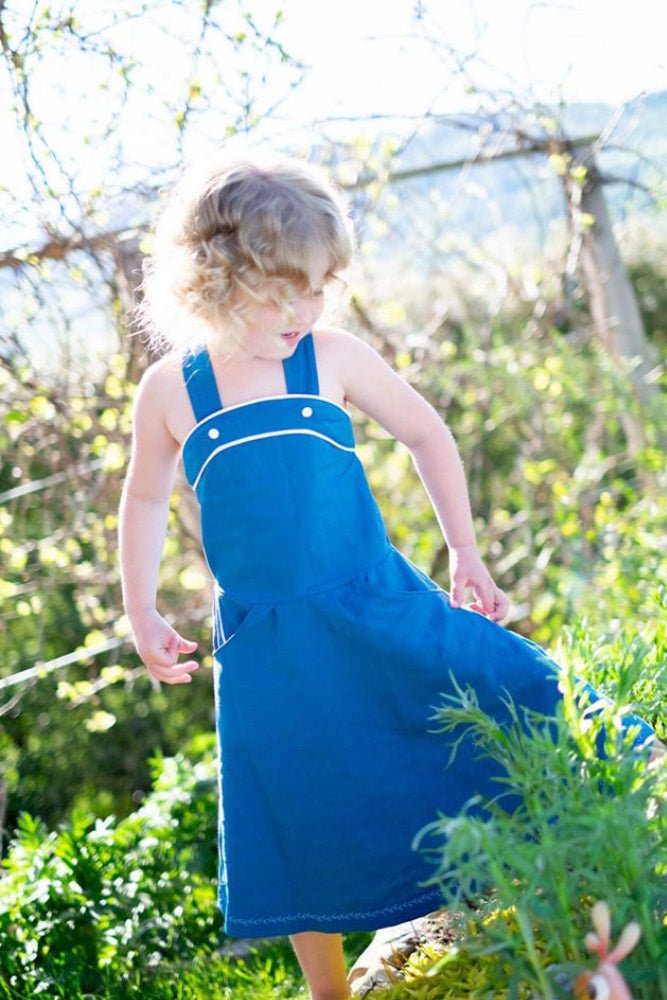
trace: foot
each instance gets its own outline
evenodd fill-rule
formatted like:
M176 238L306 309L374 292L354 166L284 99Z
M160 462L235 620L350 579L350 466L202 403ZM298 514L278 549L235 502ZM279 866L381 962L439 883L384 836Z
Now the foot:
M357 959L348 974L348 981L355 996L364 997L377 987L384 988L400 980L400 970L417 946L420 928L427 918L421 917L391 927L378 930L371 943Z

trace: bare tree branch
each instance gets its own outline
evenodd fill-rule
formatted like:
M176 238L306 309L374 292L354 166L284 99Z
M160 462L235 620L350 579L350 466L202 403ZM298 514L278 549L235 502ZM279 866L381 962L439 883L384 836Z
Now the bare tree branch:
M120 240L133 237L138 232L145 232L148 227L135 226L130 229L122 228L101 233L89 237L80 235L56 238L41 246L33 249L17 248L0 252L0 268L11 268L16 270L40 263L45 260L61 261L71 253L79 250L95 251L101 249L111 249Z

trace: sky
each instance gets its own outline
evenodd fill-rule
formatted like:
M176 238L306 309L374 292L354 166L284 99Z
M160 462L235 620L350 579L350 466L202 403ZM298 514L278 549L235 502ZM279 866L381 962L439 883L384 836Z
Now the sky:
M477 53L481 64L475 71L475 81L489 86L530 85L539 97L557 99L561 85L566 99L621 102L642 92L667 88L667 4L662 0L560 0L551 3L533 0L424 0L421 30L462 53ZM457 112L470 99L463 93L463 83L442 87L448 82L443 71L444 44L435 49L416 37L412 13L422 7L418 2L381 2L377 0L344 0L323 4L307 0L284 0L285 24L283 35L290 51L313 65L307 84L296 93L289 107L294 114L320 113L365 114L392 111L408 114L420 111L429 100L436 100L438 109ZM261 9L265 0L254 6Z
M284 97L268 121L253 136L285 149L308 150L316 135L317 121L327 119L321 130L330 138L345 138L350 124L336 119L395 116L375 126L393 134L414 127L413 119L427 112L453 113L476 110L478 97L465 89L470 83L495 95L506 91L530 102L601 101L613 107L648 92L667 89L667 3L663 0L554 0L334 0L219 0L214 11L229 33L243 28L242 9L245 5L260 26L270 31L277 9L285 14L276 34L287 51L307 66L303 81L290 92L291 66L282 71L264 50L258 51L249 70L259 78L271 62L267 104ZM151 3L151 17L135 18L130 4L112 8L119 21L110 38L133 55L138 68L127 106L121 103L108 140L100 141L118 97L119 80L116 68L108 68L108 91L100 90L100 61L69 52L50 46L32 70L32 103L68 168L76 173L79 193L116 183L122 193L134 184L154 183L162 167L178 167L173 112L185 93L201 12L199 0L183 0L178 4ZM5 138L5 155L0 166L0 186L13 193L20 212L2 222L5 246L39 241L46 221L62 229L53 198L35 210L27 179L33 169L9 114L11 99L4 77L0 82L0 132ZM236 58L228 45L202 71L212 109L189 134L182 158L197 160L224 139L225 114L236 91L248 47L243 45ZM108 0L78 0L86 25L110 23ZM7 0L17 16L34 6L26 0ZM69 8L72 0L53 0L51 10ZM353 126L356 133L372 130L364 121ZM72 87L72 80L91 84Z
M277 9L285 13L276 35L289 53L308 66L302 83L290 93L287 69L281 76L265 50L258 51L249 69L258 78L271 60L270 83L266 104L285 95L266 127L266 136L289 139L319 119L374 116L418 116L427 111L451 113L476 110L477 96L465 91L468 84L554 103L562 96L568 101L603 101L613 106L648 91L667 89L667 4L662 0L554 0L334 0L219 0L215 14L229 32L244 28L238 8L247 7L260 26L270 30ZM137 165L136 178L147 177L174 144L173 118L150 97L154 89L176 105L187 89L201 8L198 0L184 0L179 4L154 4L151 17L125 17L118 8L119 27L105 37L132 55L138 64L131 100L118 116L113 131ZM48 47L48 57L31 64L31 97L34 108L63 156L70 150L78 172L88 173L91 188L110 162L108 143L91 142L81 150L81 136L99 134L107 125L113 94L94 89L100 77L100 61L80 55L74 72L71 52ZM225 107L224 83L238 90L240 63L247 59L245 45L237 58L227 45L209 65L203 82L215 110ZM18 187L26 164L12 148L16 135L8 117L9 92L0 89L0 126L12 144L0 167L0 182ZM85 0L79 7L87 27L110 24L108 0ZM214 122L192 132L195 144L221 141ZM327 134L339 139L348 125L327 125ZM91 80L92 89L71 86L72 79ZM9 0L8 7L21 12L24 0ZM118 74L110 69L109 84L118 90ZM51 9L70 7L70 0L59 0ZM211 74L221 71L222 84ZM123 156L124 174L130 164Z

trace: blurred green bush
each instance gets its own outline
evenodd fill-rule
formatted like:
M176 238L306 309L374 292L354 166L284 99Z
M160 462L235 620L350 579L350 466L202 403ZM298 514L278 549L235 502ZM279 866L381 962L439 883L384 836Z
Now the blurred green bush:
M155 788L138 810L123 820L96 818L77 810L71 821L50 832L40 819L22 812L16 833L3 862L0 883L0 997L22 1000L38 996L72 998L93 995L117 999L149 996L150 983L165 965L213 953L220 945L222 919L216 903L217 851L216 822L216 778L213 748L200 746L200 759L192 763L184 755L150 760Z

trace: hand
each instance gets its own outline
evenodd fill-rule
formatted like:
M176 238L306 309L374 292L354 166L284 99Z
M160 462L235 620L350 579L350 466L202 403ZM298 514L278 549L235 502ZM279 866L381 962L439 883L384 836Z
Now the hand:
M466 588L471 587L477 602L470 605L471 609L485 615L492 621L501 621L506 615L510 606L510 600L506 594L497 587L483 563L476 545L470 545L450 548L450 578L451 582L450 605L455 608L461 607Z
M180 653L192 653L197 646L196 642L185 639L178 634L155 609L148 609L129 615L137 651L150 675L156 679L171 684L188 683L192 680L191 673L199 667L198 662L191 660L181 663L177 662Z

